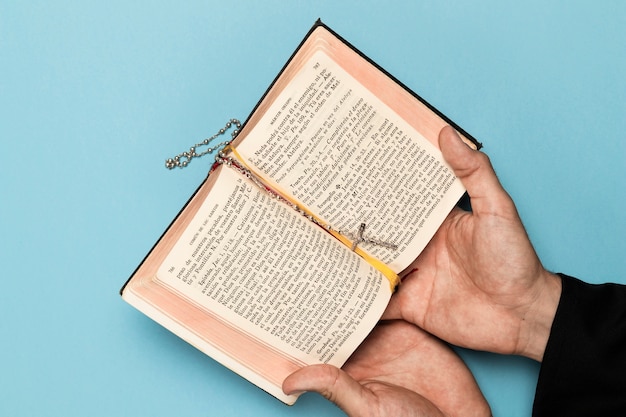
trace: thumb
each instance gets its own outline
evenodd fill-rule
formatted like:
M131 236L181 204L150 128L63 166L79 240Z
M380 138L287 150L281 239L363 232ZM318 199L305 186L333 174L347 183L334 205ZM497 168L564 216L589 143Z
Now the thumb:
M511 199L503 188L498 179L487 155L471 148L462 141L458 133L451 126L445 126L439 134L439 144L444 158L452 168L455 174L461 181L470 196L473 211L477 214L482 214L499 212L503 209L507 210L514 209Z
M347 415L362 415L362 408L365 404L363 398L366 390L355 380L342 370L333 366L324 364L307 366L293 373L284 380L282 388L287 395L295 394L301 392L308 391L317 392L340 407Z

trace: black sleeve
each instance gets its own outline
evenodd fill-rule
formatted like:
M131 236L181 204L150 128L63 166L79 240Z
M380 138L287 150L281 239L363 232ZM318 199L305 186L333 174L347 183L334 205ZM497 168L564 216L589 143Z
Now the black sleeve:
M533 417L556 416L626 416L626 286L615 284L589 284L561 274L563 284L561 297L542 362L533 407Z

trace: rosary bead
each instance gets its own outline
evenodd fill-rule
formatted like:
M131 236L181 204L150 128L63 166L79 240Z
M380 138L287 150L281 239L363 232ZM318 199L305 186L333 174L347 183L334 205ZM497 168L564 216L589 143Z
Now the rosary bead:
M223 142L208 148L201 152L196 152L197 148L201 146L207 146L215 139L221 135L225 134L226 131L231 128L233 124L238 128L242 125L238 120L233 118L226 123L225 127L221 129L214 135L191 147L188 152L184 152L172 158L166 159L166 168L171 169L177 166L182 168L187 166L192 159L198 157L211 153L224 146L229 144L231 140L234 139L239 132L239 130L232 131L232 139ZM180 158L185 158L185 162L181 162ZM216 156L216 161L219 161L218 156Z
M272 199L283 202L290 207L296 212L314 224L334 233L345 236L353 242L351 248L354 252L358 245L363 243L381 246L393 250L397 250L397 245L395 244L365 237L364 234L366 223L361 223L357 233L344 232L335 229L329 224L325 224L321 222L312 215L301 208L297 204L290 202L274 191L270 189L252 172L246 168L240 165L230 157L226 156L223 151L219 151L215 158L216 162L227 166L231 167L244 176L248 178Z

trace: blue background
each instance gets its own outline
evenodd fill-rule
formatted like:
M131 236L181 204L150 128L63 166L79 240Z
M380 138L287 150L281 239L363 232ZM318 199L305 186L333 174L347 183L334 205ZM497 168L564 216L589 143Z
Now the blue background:
M38 1L0 1L0 205L2 289L0 293L0 416L294 416L343 415L340 411L317 395L307 394L291 409L231 373L125 304L117 292L205 175L211 159L196 161L183 171L167 172L163 161L213 133L230 117L245 118L318 16L326 23L484 143L502 182L516 201L533 242L546 266L594 282L614 281L626 283L626 223L623 210L626 202L626 2L620 1L329 1ZM497 416L529 416L539 365L527 360L461 350Z

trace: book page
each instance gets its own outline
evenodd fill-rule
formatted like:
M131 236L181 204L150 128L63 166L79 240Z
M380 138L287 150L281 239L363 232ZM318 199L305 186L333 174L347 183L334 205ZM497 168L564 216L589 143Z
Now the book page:
M300 202L335 230L355 233L362 222L366 224L365 236L398 245L397 251L370 244L362 249L387 264L398 273L407 267L420 253L465 190L442 157L438 149L322 51L316 51L279 95L255 127L236 148L240 156L273 186Z
M367 335L381 316L391 296L389 284L385 277L321 228L307 220L286 204L274 198L235 170L223 166L210 175L220 175L195 216L158 270L157 280L227 323L252 335L270 348L279 350L303 363L329 363L340 366Z

